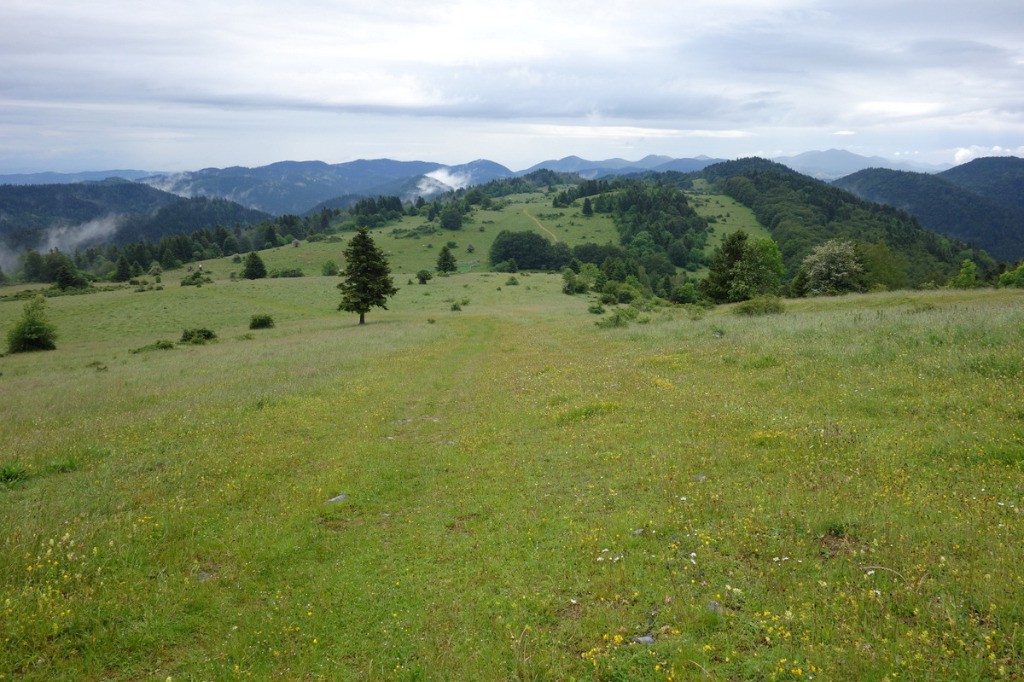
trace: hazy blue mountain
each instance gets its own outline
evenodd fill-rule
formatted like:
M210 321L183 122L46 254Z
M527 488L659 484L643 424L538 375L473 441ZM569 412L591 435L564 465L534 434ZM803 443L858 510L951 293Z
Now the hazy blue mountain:
M512 176L512 171L498 164L482 160L458 166L448 166L431 162L376 159L330 164L319 161L286 161L255 168L233 167L220 169L212 168L191 172L145 178L144 183L184 196L212 196L226 198L244 205L274 214L303 214L324 203L340 197L357 196L400 195L404 199L415 198L418 187L426 197L468 184L479 184L496 178Z
M969 257L975 260L980 272L987 276L998 270L998 264L988 252L967 246L963 241L926 228L910 214L857 196L851 192L798 172L782 164L758 158L749 158L714 165L694 175L716 185L718 189L753 210L760 223L766 227L778 244L787 267L792 274L815 246L835 238L857 242L862 246L868 277L892 289L921 286L928 283L942 284L958 272L962 259Z
M0 242L10 250L58 248L65 252L99 243L123 243L144 239L156 240L167 234L191 233L203 227L247 225L270 217L227 200L202 198L188 199L139 183L109 179L105 181L42 185L0 185Z
M780 157L772 159L804 174L821 180L834 180L868 168L885 168L889 169L922 172L939 172L949 166L934 166L894 161L878 156L866 157L845 150L831 149L826 151L811 151L788 157Z
M987 157L974 160L940 173L940 177L962 188L973 192L993 202L1014 210L1024 212L1024 159L1016 157Z
M1024 168L1024 160L1008 157L999 159L980 159L936 175L884 169L866 169L837 180L832 183L865 199L892 206L913 215L926 228L978 246L998 259L1013 261L1024 257Z
M6 184L17 185L66 184L84 182L99 181L111 178L119 178L127 180L135 180L154 175L154 171L120 169L114 170L92 171L73 173L45 172L26 174L0 174L0 185Z
M517 175L524 175L542 169L566 173L575 173L587 179L594 179L599 177L628 174L647 171L669 171L694 172L722 160L703 156L695 158L677 159L668 156L650 155L634 162L618 158L594 161L583 159L577 156L569 156L562 159L543 161L517 173Z

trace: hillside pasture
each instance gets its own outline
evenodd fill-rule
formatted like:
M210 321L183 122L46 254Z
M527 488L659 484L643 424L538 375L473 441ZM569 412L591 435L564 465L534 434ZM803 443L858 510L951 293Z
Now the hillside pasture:
M808 679L1019 679L1024 670L1024 408L1024 294L1008 290L900 292L786 302L786 313L758 318L664 306L643 311L625 328L598 329L587 297L563 295L559 275L467 272L410 286L402 278L432 263L419 240L385 241L401 274L390 309L358 318L338 312L334 277L229 281L224 261L210 262L214 284L149 291L120 290L48 300L48 315L59 331L58 351L0 357L4 410L0 430L0 522L5 530L0 555L0 680L423 679L787 680ZM263 252L269 268L290 266L305 250L315 262L338 244L305 244ZM219 337L206 345L145 348L202 325ZM505 209L482 234L469 227L452 238L492 236L518 212ZM22 302L2 301L0 332L17 318ZM274 329L248 331L254 313L271 314Z

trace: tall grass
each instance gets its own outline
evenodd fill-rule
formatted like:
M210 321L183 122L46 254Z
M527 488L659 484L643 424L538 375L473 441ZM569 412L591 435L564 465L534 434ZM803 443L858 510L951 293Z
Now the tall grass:
M646 323L600 330L584 297L564 296L558 275L528 275L509 288L503 275L464 274L403 287L388 311L373 311L363 327L339 312L330 278L245 282L55 299L50 311L63 343L45 357L0 358L2 468L19 473L0 488L1 675L8 679L750 679L1012 679L1024 670L1022 520L1024 298L1011 291L900 293L788 302L783 315L750 318L721 309L695 320L682 309L649 310ZM215 343L133 355L128 351L187 327L207 326L219 334ZM246 327L253 312L271 313L277 326L252 336ZM0 320L16 308L0 302Z

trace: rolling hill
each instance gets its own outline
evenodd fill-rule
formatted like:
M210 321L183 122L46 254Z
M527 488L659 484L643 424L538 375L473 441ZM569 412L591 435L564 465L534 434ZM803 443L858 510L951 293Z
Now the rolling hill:
M98 243L123 244L144 239L154 240L169 234L182 234L217 225L250 225L266 219L268 215L222 199L197 198L187 199L143 184L119 180L107 180L99 183L90 182L46 185L0 185L0 244L11 250L35 249L45 251L56 248L66 252Z
M875 168L860 171L832 183L868 200L890 205L912 214L928 229L977 245L997 258L1011 261L1024 257L1024 161L1010 156L977 160L935 175Z
M224 198L274 215L291 214L304 215L316 206L347 195L370 197L385 195L399 195L406 199L413 199L419 196L430 198L444 192L513 175L512 171L498 164L483 160L451 167L431 162L376 159L330 164L320 161L286 161L255 168L237 167L215 168L147 178L142 181L156 188L184 196L207 196Z

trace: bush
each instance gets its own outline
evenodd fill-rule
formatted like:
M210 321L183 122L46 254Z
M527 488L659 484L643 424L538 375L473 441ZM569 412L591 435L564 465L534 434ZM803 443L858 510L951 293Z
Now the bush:
M23 467L12 464L0 465L0 485L7 487L12 487L16 484L25 480L29 477L28 471Z
M9 353L29 352L55 349L56 329L45 319L45 297L37 295L25 305L22 317L8 333L7 340Z
M332 260L327 260L322 266L321 271L323 276L335 276L339 275L340 271L339 267L336 262Z
M734 314L751 316L771 314L779 314L784 312L784 306L781 299L776 296L767 295L756 297L740 303L735 306L733 310Z
M216 333L206 328L196 328L192 329L184 329L179 343L204 344L209 341L216 339Z
M429 280L433 278L433 274L428 270L424 269L417 272L416 275L418 281L420 285L426 284Z
M181 280L181 286L202 286L202 284L208 284L213 282L212 278L199 269L189 274Z
M268 314L253 314L250 320L249 327L250 330L273 328L275 325L272 317Z
M161 350L173 350L175 346L174 342L167 340L157 340L155 343L129 350L129 354L135 354L152 351Z
M295 278L304 276L303 270L299 268L293 268L289 269L275 269L270 274L270 278Z
M639 312L636 308L630 307L617 309L609 316L595 322L598 327L605 328L613 328L624 327L639 316Z
M1008 271L1000 275L998 282L1000 287L1009 288L1024 288L1024 263L1023 263L1013 270Z

